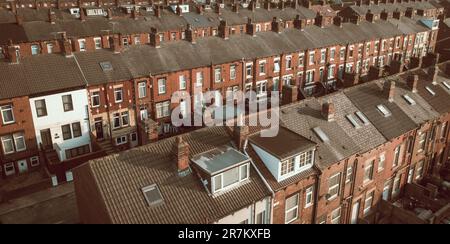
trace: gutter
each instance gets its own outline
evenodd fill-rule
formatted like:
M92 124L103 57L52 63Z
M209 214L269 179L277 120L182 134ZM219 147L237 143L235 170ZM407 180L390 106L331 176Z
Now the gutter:
M273 210L275 193L274 192L266 180L256 166L251 158L246 151L246 149L248 144L248 140L247 138L244 144L243 151L246 156L249 157L251 165L253 166L260 177L264 183L271 193L272 197L271 195L270 213L270 224L274 223L273 222Z

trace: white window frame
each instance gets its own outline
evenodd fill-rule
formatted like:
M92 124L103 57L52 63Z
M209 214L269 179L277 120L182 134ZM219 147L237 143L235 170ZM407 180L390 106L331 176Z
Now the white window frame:
M380 154L378 158L378 163L377 172L380 172L384 170L385 168L386 159L386 155L384 151L383 153Z
M295 197L296 199L297 204L291 208L289 209L286 208L288 206L285 206L285 225L286 224L292 223L293 221L297 220L299 216L298 211L300 201L299 200L299 194L297 193L285 199L285 204L287 201L287 200ZM288 212L293 212L291 211L295 211L295 217L289 220L286 219Z
M279 57L275 58L274 59L274 67L273 72L275 73L279 73L281 69L280 57L279 59Z
M100 91L92 91L91 96L91 103L92 107L94 107L95 108L100 106L101 104L100 95ZM94 98L95 98L98 97L98 103L96 106L94 103ZM98 94L95 94L96 93Z
M250 165L249 163L245 163L245 164L238 166L238 181L229 185L225 187L224 188L223 179L223 174L228 171L218 173L220 174L214 175L211 179L211 190L213 194L214 194L225 191L236 186L249 179L250 169ZM246 178L241 179L241 170L246 167ZM216 178L220 178L220 188L216 190Z
M258 68L259 76L267 75L266 74L266 64L267 64L266 60L262 60L260 61L259 62ZM261 67L263 67L263 72L261 72Z
M308 62L309 60L308 64L310 65L313 65L315 61L314 59L315 57L315 51L310 51L308 55L309 55L309 59ZM312 59L311 57L312 55Z
M139 98L143 98L147 97L147 83L146 81L142 81L138 83L138 94Z
M166 78L160 78L157 80L158 84L158 94L165 94L167 91L166 86L167 82Z
M30 163L32 167L40 166L38 165L40 164L39 157L37 156L32 157L30 159Z
M95 37L94 39L93 37L95 49L97 50L102 49L102 42L101 37Z
M4 169L6 177L7 176L14 175L15 173L15 166L13 162L8 163L4 164ZM12 167L12 170L7 170L7 168L10 168L8 167Z
M234 64L230 65L230 80L235 80L236 78L236 67L238 67Z
M366 197L364 203L364 207L363 212L364 216L368 216L367 215L370 211L372 207L373 203L374 193L374 191L369 192L371 193L366 194Z
M11 135L3 135L5 136L1 136L0 139L1 141L4 154L6 155L15 153L15 149L13 136ZM12 151L5 151L6 149L5 144L7 143L11 143L11 145Z
M216 67L214 70L214 82L217 83L221 83L222 81L222 68L220 67Z
M364 174L363 183L367 183L372 181L374 177L374 167L375 161L374 159L370 159L365 162L364 169ZM366 177L368 176L368 178ZM368 172L368 175L367 174Z
M179 89L182 90L186 90L187 88L187 80L185 75L180 75L179 78Z
M87 51L86 50L86 40L84 39L78 39L79 48L81 52Z
M305 204L304 208L307 208L313 205L314 201L314 187L313 185L309 187L305 190Z
M15 119L13 110L13 106L10 104L8 105L4 105L0 106L0 108L2 120L3 125L6 125L15 123ZM12 118L12 120L10 121L5 121L4 111L10 111Z
M286 65L286 70L292 70L293 65L292 64L292 57L293 56L289 55L285 57ZM290 65L287 64L290 62Z
M15 151L17 152L21 152L26 150L27 149L25 136L23 132L18 132L20 133L15 133L13 134L14 142ZM18 140L20 137L23 141L23 143L24 147L20 149L18 147Z
M196 85L194 86L199 87L203 86L203 82L204 78L203 75L203 71L197 71L196 74L196 83L195 83Z
M331 179L335 177L338 177L337 184L333 185L328 185L328 193L329 195L328 200L330 200L334 199L338 196L339 196L340 187L341 179L341 172L340 172L333 174L328 180L328 184L330 184ZM337 188L336 193L332 195L331 196L330 192L335 191L333 190Z
M126 135L122 135L122 136L117 137L115 141L116 141L116 145L122 145L127 143L128 141L128 139ZM119 141L120 139L120 143Z
M334 209L331 213L331 224L340 224L341 218L341 214L342 214L340 205L338 208ZM335 218L335 216L338 211L338 214Z
M123 87L117 87L115 88L114 89L114 97L115 103L119 103L123 101ZM122 99L118 100L117 99L117 95L119 93L121 94L120 97Z
M170 101L163 101L165 102L156 103L155 108L156 106L156 118L158 119L168 117L170 116ZM165 110L164 107L168 107L167 112L167 114L164 113ZM161 111L158 110L161 109Z

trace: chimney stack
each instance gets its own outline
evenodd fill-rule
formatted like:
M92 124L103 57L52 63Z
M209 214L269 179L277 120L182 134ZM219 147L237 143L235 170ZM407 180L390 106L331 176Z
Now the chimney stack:
M300 19L300 15L296 15L296 17L294 21L294 26L295 28L300 30L303 31L305 27L305 21Z
M122 48L122 46L120 44L120 39L121 39L119 35L113 35L113 52L116 54L120 53Z
M268 10L269 12L271 8L271 4L270 0L266 0L264 3L264 9Z
M412 7L408 7L405 12L405 16L409 18L413 18L414 16L414 9Z
M196 40L195 42L195 34L190 24L188 24L187 27L185 34L186 32L186 39L193 44L195 44Z
M12 40L9 40L9 43L7 51L8 52L8 56L10 63L14 64L18 64L20 61L20 49L16 48L12 43Z
M200 15L204 14L203 13L203 5L199 4L196 6L197 13Z
M251 1L248 7L250 11L251 9L252 12L255 11L256 7L256 3L255 0Z
M357 6L362 6L363 4L363 0L357 0L356 3Z
M51 24L55 24L56 22L56 17L55 12L51 9L48 10L48 15L49 21Z
M82 22L86 20L86 16L83 8L80 8L80 19Z
M279 33L281 33L283 28L282 27L280 21L276 18L278 17L273 17L272 24L272 31Z
M22 26L23 24L23 19L21 15L19 14L15 14L16 22L17 25Z
M135 20L139 19L138 18L138 13L136 9L133 9L132 12L132 18Z
M156 28L152 27L151 29L150 38L150 45L156 48L160 48L160 40L159 36L157 32L158 32Z
M285 8L285 2L282 0L279 2L279 8L280 10L284 10Z
M249 135L249 128L247 125L243 125L241 126L235 125L234 127L234 131L233 131L235 143L239 150L243 150L245 143L245 142Z
M107 10L107 16L108 20L112 20L113 19L113 15L112 10L113 9L109 8Z
M380 6L379 5L379 0L374 0L374 5Z
M335 16L333 19L333 24L341 28L342 28L342 24L343 20L341 16Z
M17 10L16 3L14 0L10 2L10 8L12 12L12 13L17 14Z
M419 76L417 75L410 74L407 78L407 85L411 90L414 93L418 92L417 91L417 83L418 85Z
M298 9L298 0L292 0L291 3L291 8L296 9Z
M248 18L248 21L246 25L247 34L252 35L250 36L255 36L256 30L255 24L253 23L251 18Z
M357 15L353 15L352 17L351 15L350 21L354 24L359 25L360 21L360 17Z
M336 112L334 104L330 100L322 104L322 109L321 113L322 115L328 122L333 121L334 121L335 117L335 112Z
M312 4L310 0L303 0L302 4L303 6L304 7L310 9L311 9L311 6Z
M218 13L216 14L221 15L221 9L219 4L216 4L215 7L215 13Z
M154 9L155 17L160 18L162 14L162 10L163 6L155 5Z
M228 39L229 32L229 28L227 24L227 21L225 20L221 20L220 23L218 30L219 34L219 36L226 40Z
M381 19L386 21L388 18L388 14L386 10L385 9L381 12L380 17Z
M62 52L65 56L66 57L71 57L73 56L71 44L69 40L66 35L66 33L62 33L61 44Z
M374 21L374 15L371 11L370 9L369 9L366 14L366 20L369 22L373 23Z
M319 26L319 27L323 28L325 25L324 17L319 13L317 13L315 20L315 25Z
M394 101L395 91L395 81L385 81L383 87L383 94L386 99L388 99L389 102L393 102Z
M290 104L297 101L298 99L298 88L297 86L285 85L282 88L282 105Z
M234 13L238 13L239 11L239 4L238 3L234 3L232 6L232 10Z
M393 12L393 18L400 20L401 14L401 13L398 8Z
M189 168L189 147L188 143L183 140L182 136L178 136L173 147L173 153L177 162L177 164L178 172L182 172L188 170Z

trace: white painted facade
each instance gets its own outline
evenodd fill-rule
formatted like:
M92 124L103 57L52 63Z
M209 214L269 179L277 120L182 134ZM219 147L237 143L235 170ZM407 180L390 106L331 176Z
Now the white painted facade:
M87 90L85 89L81 89L79 90L71 91L55 94L38 97L30 98L30 103L35 131L38 144L42 143L41 130L50 129L53 146L57 153L61 161L66 160L66 150L87 145L92 149L90 142ZM65 140L63 139L62 126L69 124L71 125L76 122L80 122L81 131L81 135L82 136ZM45 100L47 115L45 116L38 117L37 114L35 102L42 99ZM72 98L73 110L65 112L62 97L65 95L71 95Z
M215 224L240 224L246 221L249 224L255 224L257 221L257 215L264 216L264 224L272 224L271 213L271 197L267 197L247 207L237 211L232 214L225 217L216 222Z

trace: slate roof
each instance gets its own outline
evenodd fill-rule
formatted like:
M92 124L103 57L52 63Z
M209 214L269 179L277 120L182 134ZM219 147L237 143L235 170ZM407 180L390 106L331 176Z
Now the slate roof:
M96 181L107 210L113 223L151 223L155 224L172 223L211 223L266 197L271 194L253 167L251 167L249 182L214 197L210 196L195 173L191 173L186 176L179 176L171 150L175 142L175 138L170 138L121 153L90 161L82 167L88 167ZM231 139L225 127L210 127L183 135L184 140L189 144L191 154L193 155L226 145L230 145ZM163 204L151 207L148 206L140 188L142 188L156 183L164 200Z
M405 3L407 2L397 3L390 3L382 4L384 3L379 3L379 5L371 4L372 5L362 4L361 6L353 5L349 6L354 12L364 17L368 10L375 14L379 14L384 10L387 12L391 13L397 10L397 9L403 12L409 7L411 7L414 9L424 9L424 10L428 9L432 9L437 8L427 1L421 1L423 2L414 1L416 2L411 2Z
M59 54L45 54L41 55L22 58L19 64L10 64L4 60L0 61L0 99L10 98L24 96L68 89L73 88L85 87L85 82L75 62L75 58L67 58Z

